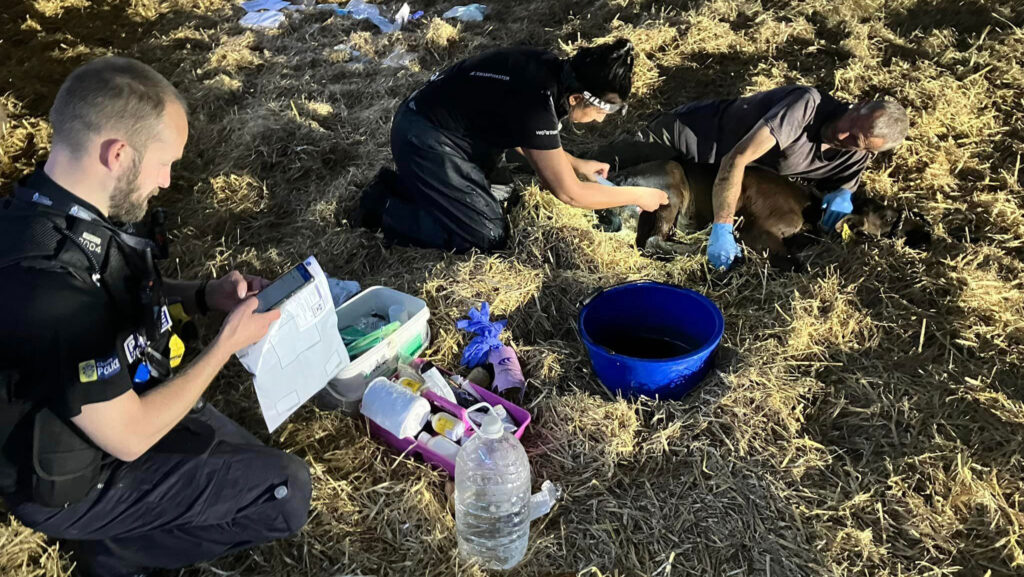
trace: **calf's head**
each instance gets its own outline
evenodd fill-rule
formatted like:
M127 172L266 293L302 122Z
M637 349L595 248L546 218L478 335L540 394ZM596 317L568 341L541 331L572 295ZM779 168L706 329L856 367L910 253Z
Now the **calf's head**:
M923 215L915 211L888 206L876 200L860 197L855 203L853 212L839 221L835 230L841 234L846 226L857 237L872 239L882 238L903 239L908 247L920 250L927 249L931 240L930 224Z

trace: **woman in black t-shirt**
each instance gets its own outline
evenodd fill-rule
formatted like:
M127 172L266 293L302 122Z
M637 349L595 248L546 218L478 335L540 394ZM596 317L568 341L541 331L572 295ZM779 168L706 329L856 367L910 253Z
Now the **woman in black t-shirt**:
M401 104L392 124L391 145L397 171L382 169L363 193L352 224L383 231L390 241L400 244L459 251L500 249L505 245L508 230L502 202L492 189L488 178L506 149L515 149L526 157L544 183L557 198L570 205L594 210L635 204L650 212L669 201L665 192L647 187L607 187L596 183L596 176L607 177L608 164L573 157L562 149L559 134L563 117L573 124L601 121L608 115L624 108L632 87L633 47L629 41L621 38L612 43L579 50L573 57L563 60L548 51L526 48L497 49L463 61L438 74Z

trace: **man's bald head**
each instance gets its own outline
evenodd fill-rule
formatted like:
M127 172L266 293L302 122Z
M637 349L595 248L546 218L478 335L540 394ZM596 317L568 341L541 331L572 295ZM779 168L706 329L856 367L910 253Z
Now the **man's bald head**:
M909 130L909 120L905 108L894 101L882 100L868 102L860 106L862 114L870 116L871 120L870 137L881 139L886 144L879 150L889 150L898 146L904 141Z
M909 121L905 109L898 103L886 100L866 102L853 106L840 117L827 125L823 131L823 141L828 145L839 149L860 150L875 153L893 149L903 142L909 130Z
M148 200L170 185L172 165L181 158L188 136L187 106L177 90L161 75L145 64L128 58L106 57L88 63L73 71L60 88L50 113L54 136L47 169L56 173L113 219L125 222L136 222L146 214Z
M133 59L118 57L105 57L90 62L74 70L61 86L50 112L50 119L54 134L53 145L65 148L73 154L83 153L95 138L115 138L126 142L141 153L145 152L157 132L168 105L177 105L187 112L187 104L172 84L149 66Z

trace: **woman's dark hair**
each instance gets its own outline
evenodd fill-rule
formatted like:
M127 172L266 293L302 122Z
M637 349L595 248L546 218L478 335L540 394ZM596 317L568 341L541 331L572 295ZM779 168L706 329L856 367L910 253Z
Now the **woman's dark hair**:
M632 75L634 63L633 46L629 40L620 37L611 43L579 49L569 60L569 66L574 74L578 90L586 90L600 98L610 93L617 94L622 101L626 101L630 95L632 87Z

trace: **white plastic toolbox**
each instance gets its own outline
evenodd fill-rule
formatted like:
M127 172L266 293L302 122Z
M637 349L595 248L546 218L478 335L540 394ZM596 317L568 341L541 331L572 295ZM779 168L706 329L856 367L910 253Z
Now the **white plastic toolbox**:
M363 393L370 382L378 376L390 377L396 371L400 357L415 358L426 348L430 340L429 318L431 314L424 300L387 287L375 286L363 291L336 309L338 330L356 323L361 318L375 314L387 318L390 306L403 305L410 317L396 332L346 366L317 394L317 404L324 408L341 411L351 415L357 415Z

